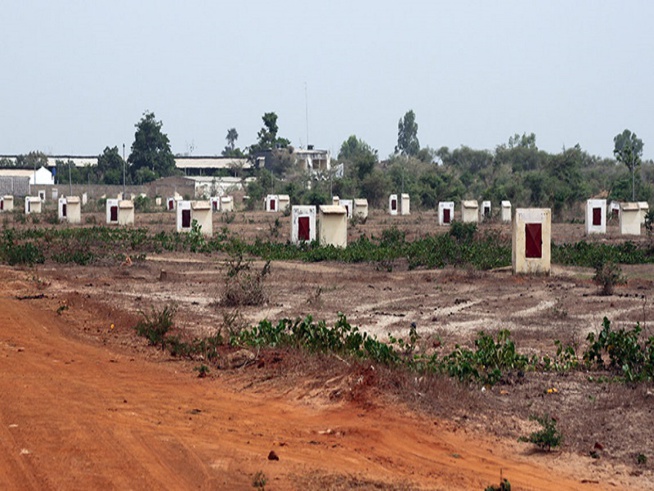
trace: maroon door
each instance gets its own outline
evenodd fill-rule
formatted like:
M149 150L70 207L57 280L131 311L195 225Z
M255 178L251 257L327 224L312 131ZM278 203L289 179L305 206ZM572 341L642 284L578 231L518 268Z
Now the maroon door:
M345 205L346 213L348 217L350 214L349 210L349 206L347 205Z
M593 226L601 226L601 208L593 208L593 213L592 222Z
M63 204L62 205L62 217L66 217L67 215L67 204L65 203Z
M448 208L444 208L446 209L443 209L443 221L444 223L449 224L451 221L450 211L452 211Z
M489 207L485 207L484 210L484 214L485 218L490 218L490 209Z
M270 202L270 209L271 211L275 211L276 207L276 203L275 199L271 199Z
M397 202L394 198L392 201L391 199L391 210L393 211L397 210Z
M310 216L298 217L298 237L300 241L310 241Z
M526 246L526 258L542 258L542 224L538 223L525 224Z
M4 208L4 200L0 200L0 210L3 210Z
M191 226L191 210L185 209L187 210L182 210L182 228L190 228Z
M110 209L110 221L113 222L117 222L118 220L118 206L111 206Z
M213 211L218 211L218 202L216 201L212 201Z

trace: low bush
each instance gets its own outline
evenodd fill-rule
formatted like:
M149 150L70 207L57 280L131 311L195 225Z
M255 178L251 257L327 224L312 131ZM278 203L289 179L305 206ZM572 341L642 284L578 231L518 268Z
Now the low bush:
M563 437L561 433L556 426L556 419L552 418L549 414L545 413L544 415L534 415L530 416L530 420L538 422L541 426L541 429L532 433L527 437L520 437L519 441L532 443L541 449L549 452L553 448L557 447L561 444Z

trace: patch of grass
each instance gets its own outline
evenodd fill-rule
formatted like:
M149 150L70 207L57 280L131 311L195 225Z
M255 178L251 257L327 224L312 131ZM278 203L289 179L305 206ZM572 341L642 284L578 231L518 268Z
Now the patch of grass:
M174 325L174 319L176 312L176 307L167 305L161 310L156 310L153 306L149 313L145 312L141 312L142 318L135 327L137 334L148 339L149 343L154 346L160 346L162 350L165 350L167 341L166 335Z

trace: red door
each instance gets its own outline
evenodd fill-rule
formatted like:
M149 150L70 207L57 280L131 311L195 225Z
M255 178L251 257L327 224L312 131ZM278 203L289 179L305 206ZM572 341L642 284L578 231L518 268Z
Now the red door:
M169 200L168 203L168 210L170 211L174 209L174 202L173 200Z
M446 209L443 209L443 221L445 224L449 224L451 221L450 211L452 211L448 208L444 208Z
M67 215L67 204L65 203L63 204L62 205L62 217L66 217Z
M187 210L182 210L182 228L190 228L191 226L191 210L185 209Z
M601 208L593 208L593 213L592 222L593 226L601 226Z
M397 210L397 202L394 198L392 201L391 199L391 210L393 211Z
M275 199L271 199L270 202L270 209L271 211L275 211L276 207L276 203Z
M4 208L4 200L0 200L0 210L3 210Z
M310 241L310 217L306 216L298 217L298 237L300 241Z
M542 258L542 224L538 223L525 224L526 246L526 258Z
M113 222L117 222L118 220L118 206L111 206L110 209L110 221Z

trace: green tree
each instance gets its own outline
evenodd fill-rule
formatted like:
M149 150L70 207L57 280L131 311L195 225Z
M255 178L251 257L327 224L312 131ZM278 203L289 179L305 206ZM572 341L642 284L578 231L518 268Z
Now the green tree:
M98 156L98 161L96 169L96 177L99 183L116 185L122 183L123 169L123 160L116 145L112 148L106 146L102 154Z
M237 141L239 136L237 131L234 127L228 130L226 138L227 144L222 152L222 156L227 157L243 157L243 153L240 149L235 146L236 141Z
M364 180L373 170L378 161L377 150L372 149L369 145L362 140L358 139L355 135L351 135L341 146L338 156L338 160L347 164L351 175L355 176L360 181Z
M642 140L637 138L636 134L627 129L614 137L614 155L618 161L625 164L631 172L632 178L632 201L635 201L635 170L640 164L644 145Z
M154 113L146 111L141 119L136 125L135 140L131 148L131 153L128 159L133 180L137 183L149 182L158 178L176 174L175 159L170 147L168 136L162 132L162 122L155 119Z
M257 143L250 147L250 154L271 150L278 148L285 148L289 146L290 142L287 138L281 138L277 136L279 128L277 122L278 116L273 112L268 112L263 115L262 118L264 125L257 135L258 139Z
M418 126L415 120L415 114L413 110L409 110L398 122L398 142L395 148L396 153L408 156L417 156L420 150L420 144L417 136Z

